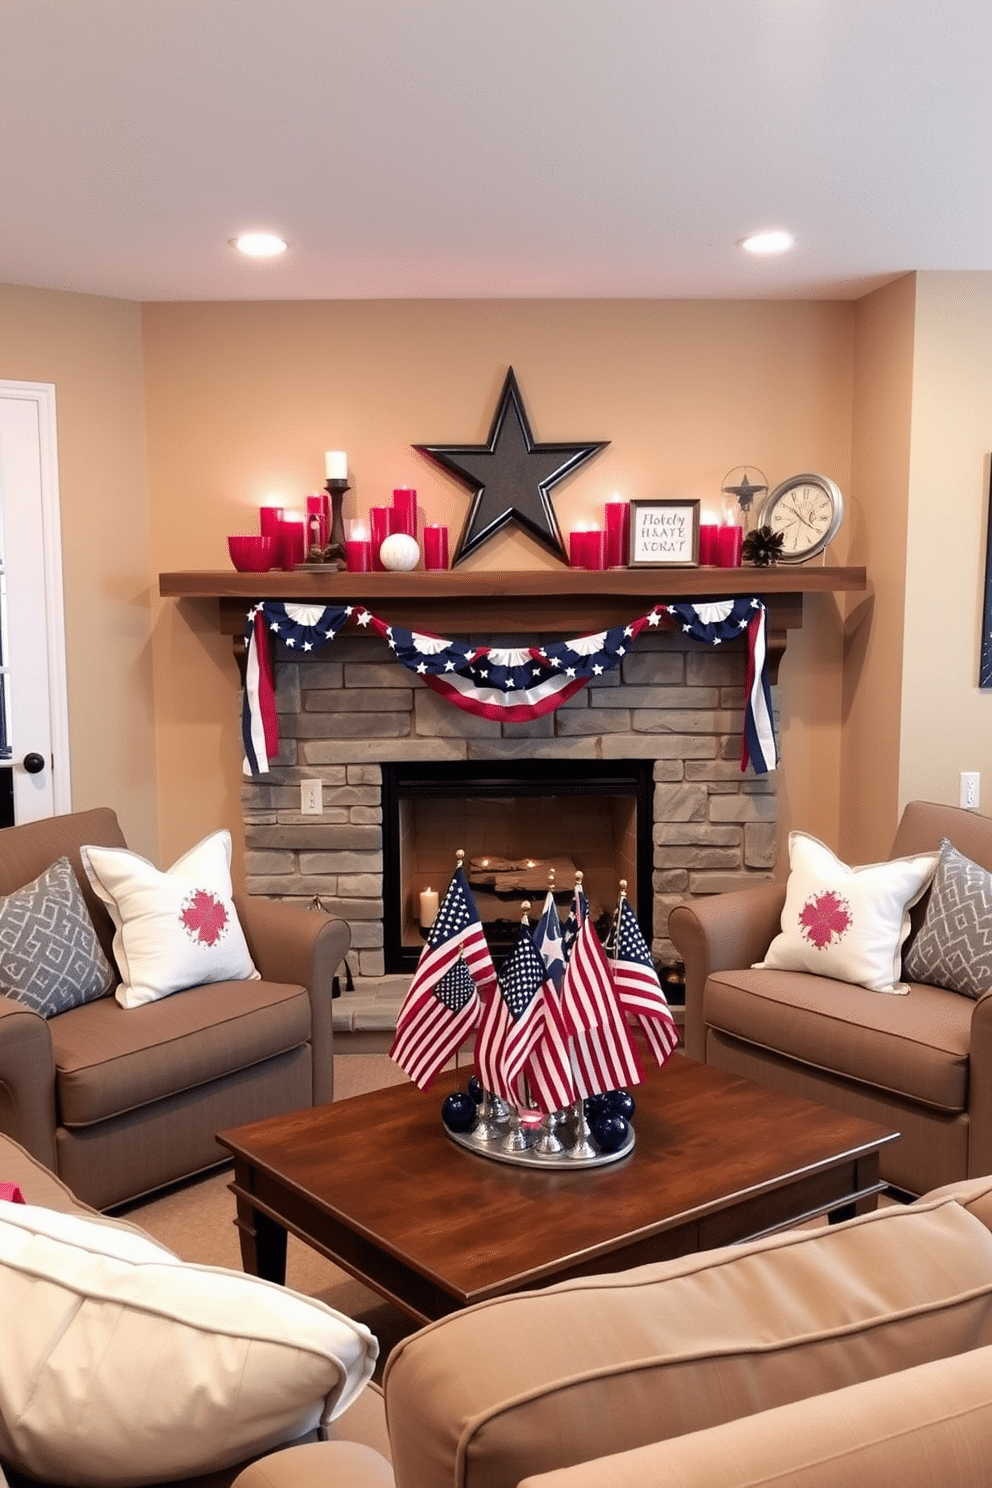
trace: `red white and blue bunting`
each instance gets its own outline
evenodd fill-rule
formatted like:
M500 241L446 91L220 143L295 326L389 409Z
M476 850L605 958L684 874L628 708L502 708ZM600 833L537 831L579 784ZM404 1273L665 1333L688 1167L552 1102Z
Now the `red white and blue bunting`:
M691 638L716 647L747 632L748 660L741 752L741 771L750 763L757 774L776 768L777 758L767 665L766 610L760 599L743 597L707 603L659 603L647 614L625 625L565 641L510 648L479 646L390 625L359 604L325 606L264 600L251 608L246 627L247 657L242 722L246 774L266 773L279 747L269 636L301 655L321 649L345 629L369 630L386 640L396 659L447 700L466 711L499 721L524 721L553 711L591 680L617 667L640 633L673 618Z

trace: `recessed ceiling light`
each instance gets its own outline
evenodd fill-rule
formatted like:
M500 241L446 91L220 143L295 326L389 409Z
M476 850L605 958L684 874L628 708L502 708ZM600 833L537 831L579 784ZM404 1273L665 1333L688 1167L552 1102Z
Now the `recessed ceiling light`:
M254 257L274 257L284 252L289 247L285 240L274 233L257 231L252 231L241 234L230 240L230 244L246 255Z
M793 246L794 240L790 234L781 230L767 230L752 234L740 241L740 246L750 252L765 255L781 253L787 250Z

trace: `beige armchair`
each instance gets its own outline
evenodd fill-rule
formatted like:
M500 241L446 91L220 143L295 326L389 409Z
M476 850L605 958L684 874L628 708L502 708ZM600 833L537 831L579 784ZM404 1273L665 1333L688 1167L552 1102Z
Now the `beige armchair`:
M780 927L785 883L693 900L670 915L669 932L686 965L685 1052L691 1057L786 1091L872 1119L901 1132L901 1140L882 1149L882 1178L897 1188L917 1195L954 1180L992 1172L992 992L975 1000L939 986L912 982L908 996L889 996L826 977L791 971L755 969ZM980 866L992 871L992 821L971 811L915 801L905 808L889 857L936 851L943 837ZM926 907L925 897L913 911L914 926L920 922Z
M304 905L235 895L235 904L260 980L215 982L125 1011L110 993L47 1019L0 994L0 1131L16 1140L93 1208L107 1208L226 1160L215 1140L217 1130L333 1099L332 980L351 942L347 924ZM102 808L0 830L0 895L7 895L35 879L64 854L70 859L104 950L112 960L113 927L108 911L92 890L80 860L80 845L127 846L113 810Z

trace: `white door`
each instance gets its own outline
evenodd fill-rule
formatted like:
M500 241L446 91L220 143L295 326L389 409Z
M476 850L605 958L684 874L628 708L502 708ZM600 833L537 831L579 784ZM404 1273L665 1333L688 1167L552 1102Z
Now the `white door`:
M0 807L7 823L33 820L71 809L64 642L64 624L54 385L0 381Z

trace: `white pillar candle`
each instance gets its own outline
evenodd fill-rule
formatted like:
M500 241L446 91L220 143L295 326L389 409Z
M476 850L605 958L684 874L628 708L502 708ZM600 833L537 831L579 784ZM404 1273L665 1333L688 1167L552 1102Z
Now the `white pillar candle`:
M347 479L347 454L343 451L326 451L325 456L325 476L327 480L338 479Z
M419 900L419 916L421 928L428 929L433 925L437 915L439 903L439 893L429 887L420 893Z

